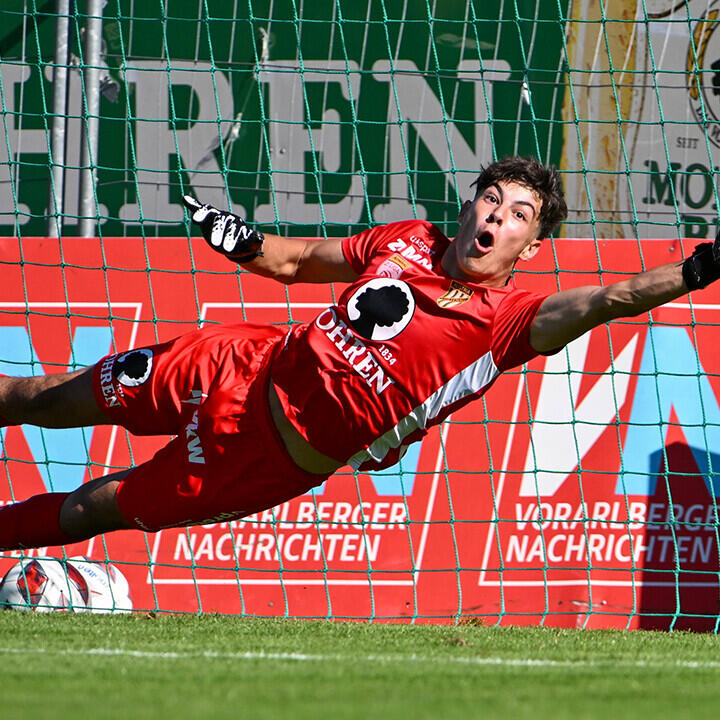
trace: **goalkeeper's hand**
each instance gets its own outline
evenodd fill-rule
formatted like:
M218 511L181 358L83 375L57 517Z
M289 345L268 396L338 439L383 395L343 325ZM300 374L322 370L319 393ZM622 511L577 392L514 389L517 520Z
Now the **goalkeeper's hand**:
M694 252L682 263L682 272L685 283L689 290L701 289L720 278L720 229L714 241L702 243L696 246Z
M210 246L236 263L246 263L262 255L263 233L249 227L242 218L229 212L220 210L208 204L203 205L196 199L189 195L183 195L183 202L189 213L192 222L200 228L203 236Z

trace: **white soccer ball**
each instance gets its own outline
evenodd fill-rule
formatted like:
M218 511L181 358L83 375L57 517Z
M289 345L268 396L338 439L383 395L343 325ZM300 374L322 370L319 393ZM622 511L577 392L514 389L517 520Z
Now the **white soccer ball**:
M52 558L26 559L11 567L0 583L0 608L39 612L67 611L71 612L124 613L132 610L132 603L128 581L112 563L95 562L83 557L75 557L64 561Z
M77 568L53 558L33 558L20 561L8 571L0 583L0 607L24 611L47 612L59 611L86 612L90 610L89 602L90 592L86 579Z
M127 580L117 567L108 562L92 561L85 557L80 556L71 558L68 563L81 573L86 583L89 591L89 611L96 613L124 613L132 610L132 602L129 584Z

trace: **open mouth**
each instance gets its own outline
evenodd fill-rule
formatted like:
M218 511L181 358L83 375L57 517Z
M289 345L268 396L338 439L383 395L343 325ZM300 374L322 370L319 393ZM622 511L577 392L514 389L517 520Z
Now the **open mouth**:
M476 244L479 249L488 249L492 248L494 239L492 234L488 231L484 231L476 237Z

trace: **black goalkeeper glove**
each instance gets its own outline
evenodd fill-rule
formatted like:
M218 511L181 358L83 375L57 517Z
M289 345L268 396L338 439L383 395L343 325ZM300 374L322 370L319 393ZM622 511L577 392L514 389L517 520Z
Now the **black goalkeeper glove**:
M683 262L682 269L683 278L689 290L701 289L720 278L720 230L713 243L708 242L697 245L692 255Z
M202 205L193 196L183 195L183 202L190 215L192 222L200 227L203 236L210 246L236 263L246 263L263 254L261 248L264 241L264 236L262 232L252 229L238 216L226 211L222 211L208 204Z

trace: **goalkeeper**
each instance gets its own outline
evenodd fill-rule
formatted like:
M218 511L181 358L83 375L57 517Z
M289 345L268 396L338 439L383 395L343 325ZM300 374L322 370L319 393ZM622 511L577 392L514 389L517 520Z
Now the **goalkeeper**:
M27 423L51 428L117 424L136 434L171 434L176 436L147 463L88 482L71 493L46 493L0 508L0 548L15 549L68 543L124 527L156 532L163 528L228 520L272 507L319 485L344 464L363 471L394 465L407 447L461 406L481 397L501 373L540 354L551 354L595 326L620 317L638 315L720 278L720 242L701 244L687 260L663 265L608 286L586 286L545 296L515 287L511 273L518 262L529 261L567 212L558 173L530 159L512 157L484 167L475 183L475 197L461 207L458 232L451 242L432 224L416 220L375 227L348 238L309 241L262 234L231 214L185 197L185 207L213 249L250 271L281 282L349 283L336 304L287 332L272 326L247 323L202 329L161 344L112 355L81 371L31 378L0 377L0 424Z

